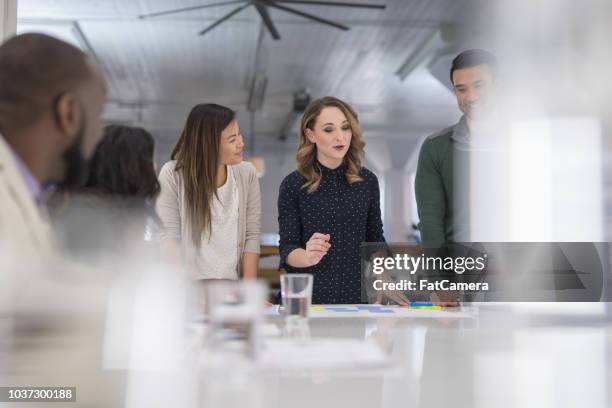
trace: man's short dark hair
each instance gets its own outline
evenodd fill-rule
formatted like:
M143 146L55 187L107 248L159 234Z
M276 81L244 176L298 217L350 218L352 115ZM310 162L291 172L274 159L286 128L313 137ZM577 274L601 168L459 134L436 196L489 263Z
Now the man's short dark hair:
M481 65L488 65L494 78L497 74L498 65L497 58L491 53L481 49L470 49L462 52L453 59L450 74L451 84L454 84L453 79L453 74L455 70L463 69Z
M7 128L14 129L25 127L38 121L47 110L51 110L57 97L64 92L73 91L80 85L93 78L93 73L86 54L79 49L65 42L47 35L36 33L29 33L12 37L0 46L0 132L4 132Z

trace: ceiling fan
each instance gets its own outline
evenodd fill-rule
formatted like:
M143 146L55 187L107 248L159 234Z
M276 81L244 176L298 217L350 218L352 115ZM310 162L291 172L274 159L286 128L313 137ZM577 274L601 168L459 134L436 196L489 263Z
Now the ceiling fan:
M261 18L265 26L273 39L278 40L281 38L277 29L268 12L269 7L276 8L295 15L343 30L349 30L348 26L332 21L289 7L285 4L296 4L322 6L376 9L385 9L386 5L372 4L348 3L333 1L299 0L232 0L203 5L175 9L140 15L141 19L207 8L235 4L240 4L240 5L198 33L201 35L205 34L246 8L250 6L254 6Z

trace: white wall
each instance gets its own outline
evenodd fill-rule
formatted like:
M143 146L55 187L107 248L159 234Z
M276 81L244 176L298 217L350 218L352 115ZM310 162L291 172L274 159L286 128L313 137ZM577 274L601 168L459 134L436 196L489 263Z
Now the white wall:
M0 0L0 42L12 36L16 33L17 19L17 0Z

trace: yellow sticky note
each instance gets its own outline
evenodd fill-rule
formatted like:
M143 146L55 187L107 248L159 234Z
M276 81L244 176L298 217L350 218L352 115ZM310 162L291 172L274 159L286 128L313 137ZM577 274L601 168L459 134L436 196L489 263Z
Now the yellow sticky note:
M441 307L439 306L415 306L410 308L417 309L434 310L441 310Z

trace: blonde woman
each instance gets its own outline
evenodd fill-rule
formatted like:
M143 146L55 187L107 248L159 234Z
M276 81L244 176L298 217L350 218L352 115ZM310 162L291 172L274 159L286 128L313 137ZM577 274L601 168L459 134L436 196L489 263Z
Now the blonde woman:
M162 167L159 177L161 191L155 207L165 229L160 235L162 253L175 258L181 258L196 279L237 279L242 276L246 279L256 278L259 256L260 212L260 189L255 169L252 164L243 161L243 139L233 110L213 103L194 106L188 117L184 129L171 154L172 160Z
M361 303L360 246L362 242L385 242L381 217L379 185L376 176L362 165L365 144L355 111L348 104L334 97L325 97L314 101L306 108L301 123L301 133L297 157L298 169L286 177L281 184L278 201L281 265L288 272L312 273L314 277L313 303L325 304L352 303Z

